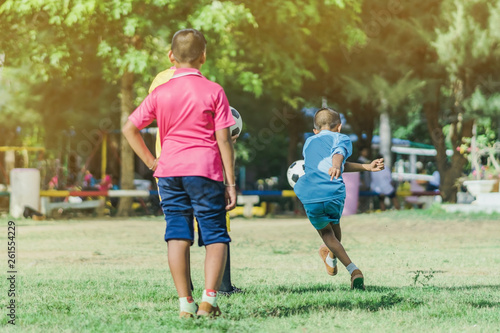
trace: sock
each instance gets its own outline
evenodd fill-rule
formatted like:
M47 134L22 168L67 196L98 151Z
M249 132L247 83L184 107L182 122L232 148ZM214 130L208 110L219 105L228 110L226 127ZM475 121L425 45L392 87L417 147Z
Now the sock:
M359 268L355 265L355 264L351 262L351 264L349 264L346 268L349 272L350 275L352 275L353 271Z
M331 257L330 256L330 255L334 255L330 252L328 256L326 258L326 260L325 260L328 265L333 268L334 267L337 265L337 258Z
M185 297L179 298L180 304L180 311L182 312L186 312L194 314L196 314L197 308L197 307L191 295L187 297Z
M202 302L206 302L210 303L213 307L216 307L217 305L216 300L217 302L217 291L209 289L205 289L203 293L202 300Z

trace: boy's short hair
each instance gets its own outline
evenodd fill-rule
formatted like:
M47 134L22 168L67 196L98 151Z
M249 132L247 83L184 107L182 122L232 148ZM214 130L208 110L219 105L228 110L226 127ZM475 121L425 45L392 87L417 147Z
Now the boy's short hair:
M330 130L341 124L341 121L339 113L333 109L328 107L324 107L326 108L322 108L315 113L314 120L314 129L319 130L325 126L329 126Z
M176 32L173 37L171 49L174 57L177 62L182 63L192 63L198 59L205 51L207 42L203 34L197 30L193 29L184 29Z

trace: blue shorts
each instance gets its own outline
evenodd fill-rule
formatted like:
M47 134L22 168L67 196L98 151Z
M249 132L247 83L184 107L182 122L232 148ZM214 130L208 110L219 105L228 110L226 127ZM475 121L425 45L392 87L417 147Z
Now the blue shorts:
M344 200L338 199L333 199L330 201L314 203L304 204L304 208L309 219L312 225L318 230L325 228L329 223L338 224L340 223L340 218L342 214L344 205Z
M198 222L198 228L200 236L203 240L204 245L209 245L215 243L228 243L230 240L226 225L225 194L225 188L222 182L215 181L204 177L194 176L185 176L183 177L163 177L158 179L158 188L161 199L160 203L165 216L166 224L165 241L173 239L182 239L194 241L194 228L193 219L195 214Z

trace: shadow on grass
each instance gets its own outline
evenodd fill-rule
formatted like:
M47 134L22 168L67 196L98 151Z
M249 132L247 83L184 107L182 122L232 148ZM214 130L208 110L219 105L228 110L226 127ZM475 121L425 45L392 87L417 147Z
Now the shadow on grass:
M257 309L253 309L244 316L257 317L284 317L314 313L320 311L342 310L349 311L358 309L369 312L375 312L396 307L400 311L411 311L426 305L428 295L432 296L441 292L458 292L472 290L500 291L500 285L472 285L456 287L442 287L434 286L418 287L412 286L402 287L368 286L366 291L350 291L349 286L341 287L324 284L317 284L313 285L301 285L291 286L283 285L267 289L266 293L270 296L275 295L291 295L289 304L270 304L262 305ZM477 308L500 308L500 302L488 301L489 300L469 301L463 300L462 303ZM243 314L232 313L231 317L235 319ZM293 296L303 295L299 298ZM311 294L309 298L306 294Z
M334 292L338 290L336 286L329 284L314 284L310 285L297 285L293 286L285 285L278 286L275 288L271 288L268 292L279 294L287 294L291 293L298 294L310 293L319 292Z
M405 290L415 290L415 289L427 291L454 291L477 290L482 289L496 291L500 291L500 285L469 285L448 287L444 286L416 286L394 287L368 285L366 288L366 292L373 293L382 293L395 292ZM279 286L268 291L274 294L288 294L290 293L301 294L319 292L332 292L345 291L349 290L349 286L341 287L329 284L316 284L314 285L303 285L289 286L285 285Z
M274 305L264 306L258 309L251 311L250 317L286 317L296 315L300 315L325 311L331 311L332 309L349 311L357 309L372 312L389 309L397 305L406 310L414 309L424 305L423 301L412 298L405 298L393 293L389 293L378 297L367 299L352 298L348 299L326 299L319 301L317 300L298 305Z
M500 302L494 302L482 300L481 301L473 302L466 302L473 307L478 308L500 308Z

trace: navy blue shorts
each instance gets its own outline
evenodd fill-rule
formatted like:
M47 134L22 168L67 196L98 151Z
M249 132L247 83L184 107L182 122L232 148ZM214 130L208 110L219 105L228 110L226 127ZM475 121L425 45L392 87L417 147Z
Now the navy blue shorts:
M160 203L164 213L166 222L165 241L173 239L182 239L194 241L194 216L196 216L198 223L198 229L204 245L209 245L215 243L228 243L230 240L226 225L225 194L225 187L223 183L203 177L195 176L185 176L183 177L163 177L158 179L158 188L161 201Z

